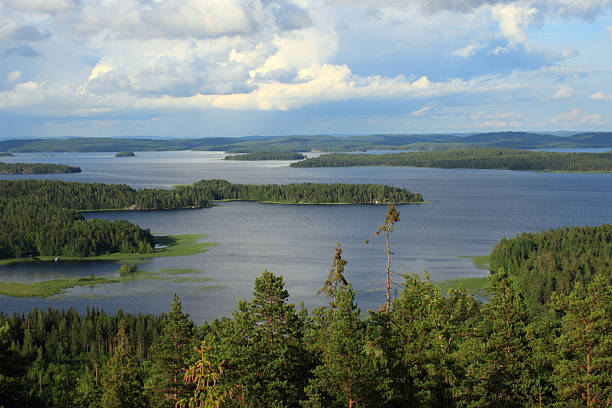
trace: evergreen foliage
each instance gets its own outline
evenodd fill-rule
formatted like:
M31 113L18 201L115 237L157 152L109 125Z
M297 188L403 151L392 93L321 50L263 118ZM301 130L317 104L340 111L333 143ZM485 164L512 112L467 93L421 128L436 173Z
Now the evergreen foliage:
M71 166L58 164L40 163L8 163L0 162L0 175L9 175L32 174L52 174L75 173L81 173L81 168L77 166Z
M600 153L567 153L486 148L487 149L470 149L384 154L327 154L297 162L291 163L291 167L339 167L362 166L402 166L448 168L491 169L553 171L603 171L607 172L612 171L612 152Z
M306 158L303 154L295 152L256 152L244 154L226 156L223 160L248 161L278 160L302 160Z
M567 227L535 233L523 233L511 239L502 239L493 249L490 256L490 267L493 272L502 267L512 276L515 283L523 295L528 308L533 312L546 310L544 306L554 292L567 295L578 281L586 287L596 274L600 273L608 284L612 284L612 225L603 224L598 226Z

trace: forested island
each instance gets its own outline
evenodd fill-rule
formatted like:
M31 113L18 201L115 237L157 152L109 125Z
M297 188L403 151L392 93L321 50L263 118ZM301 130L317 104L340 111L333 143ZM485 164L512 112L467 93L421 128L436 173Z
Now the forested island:
M466 134L383 134L342 136L320 135L259 136L235 138L224 137L193 139L177 139L88 137L53 139L17 139L0 141L0 151L15 152L88 152L131 151L166 151L189 150L224 151L230 153L268 152L339 152L377 150L443 150L465 148L481 148L485 147L523 149L582 148L603 148L612 147L612 132L593 132L579 133L563 137L545 133L519 132L501 132Z
M110 210L164 210L211 207L217 200L242 200L298 204L313 203L366 203L373 204L423 202L421 195L402 188L370 184L324 184L310 183L279 185L257 185L235 184L222 180L202 180L191 185L179 186L169 190L161 189L134 189L126 185L68 182L53 180L0 180L0 259L6 259L43 256L87 257L116 252L129 253L153 253L154 240L150 232L126 221L86 220L78 211Z
M53 174L76 173L81 172L81 168L77 166L73 166L57 164L39 163L8 163L0 162L0 174L5 175L34 174Z
M224 160L252 161L271 160L302 160L306 158L302 153L294 152L254 152L256 153L251 153L236 155L225 156Z
M120 151L115 154L115 157L135 157L135 153L131 151Z
M112 314L90 308L83 316L72 310L36 310L24 315L0 314L0 399L5 407L39 406L56 407L268 407L608 407L612 399L612 286L608 284L612 270L604 267L562 286L544 299L536 311L523 298L523 290L528 294L531 286L516 284L517 273L501 268L490 273L488 280L489 301L482 303L460 288L443 294L427 276L405 275L390 308L362 314L356 304L350 269L339 245L332 259L329 277L322 285L320 293L327 298L325 306L308 311L291 303L282 277L265 271L255 280L252 299L239 301L233 315L196 326L184 312L177 295L167 316ZM593 251L583 250L574 266L579 269L598 262L598 249L610 252L609 224L598 227L566 228L502 241L493 252L494 262L521 265L526 253L533 259L546 259L557 244L568 248L575 239L585 248L594 245ZM535 277L541 273L536 263L524 270Z
M487 149L466 149L439 151L384 154L327 154L289 164L293 167L340 167L363 166L404 166L446 168L494 169L545 171L591 172L612 172L612 152L600 153L564 153L556 152L485 148Z
M6 152L0 152L0 157L15 157L12 153Z

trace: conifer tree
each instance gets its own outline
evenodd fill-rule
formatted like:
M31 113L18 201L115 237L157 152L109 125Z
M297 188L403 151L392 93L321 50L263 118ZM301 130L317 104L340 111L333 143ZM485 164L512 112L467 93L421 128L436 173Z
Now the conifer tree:
M312 370L313 377L306 388L308 399L302 402L302 406L311 408L338 407L352 408L385 406L384 389L387 384L381 374L380 362L381 353L374 348L368 338L366 328L360 317L360 312L355 303L355 293L350 283L345 286L336 287L329 308L319 309L315 314L315 327L311 329L308 337L320 354L320 364Z
M175 293L171 311L168 316L167 321L160 336L155 339L151 349L152 359L151 374L146 384L146 390L152 407L166 407L176 404L178 400L190 394L190 385L183 382L183 368L188 366L193 354L194 332L194 325L190 318L182 310L181 303L177 294Z
M194 364L189 366L186 370L183 381L186 383L195 385L193 393L188 397L181 398L176 404L177 407L183 408L187 406L190 408L219 408L225 400L226 392L221 386L218 386L218 382L223 374L223 361L215 367L208 359L208 353L211 348L202 340L200 347L194 349L199 353L199 358Z
M574 288L567 297L554 293L550 304L558 311L563 313L561 333L556 342L559 352L559 360L555 367L554 378L558 395L558 406L607 407L612 406L612 290L602 274L597 274L587 289L580 281L576 282Z
M330 271L329 275L327 279L317 294L325 293L327 297L335 297L336 290L341 286L346 286L347 282L344 276L344 267L348 262L342 258L342 249L340 243L338 243L335 252Z
M112 356L104 367L102 378L103 393L101 399L101 408L139 408L147 406L146 402L143 397L143 375L140 363L136 358L130 344L126 331L127 322L122 318L115 340L115 345Z
M383 309L385 313L389 313L391 305L391 295L390 291L391 285L390 275L391 271L391 256L390 235L393 229L394 224L400 221L399 212L391 202L388 206L388 210L383 224L379 225L376 231L376 235L378 236L382 233L384 235L386 243L386 251L387 261L385 277L386 278L385 289L385 302ZM370 243L367 239L365 242Z
M293 304L288 303L289 294L284 288L284 279L265 270L255 281L255 288L252 301L248 302L241 300L237 309L233 314L233 320L226 319L212 323L207 338L207 343L214 347L211 351L211 360L215 363L225 360L223 381L228 390L227 406L268 407L295 407L303 397L303 390L307 381L308 361L303 342L303 322L297 315Z
M501 267L498 271L489 275L489 290L492 296L489 302L483 306L482 313L483 319L479 330L481 338L472 351L467 369L469 378L464 398L474 405L479 406L513 407L522 406L531 406L536 398L533 394L537 377L530 363L533 352L527 337L528 314L521 294L514 288L507 272Z

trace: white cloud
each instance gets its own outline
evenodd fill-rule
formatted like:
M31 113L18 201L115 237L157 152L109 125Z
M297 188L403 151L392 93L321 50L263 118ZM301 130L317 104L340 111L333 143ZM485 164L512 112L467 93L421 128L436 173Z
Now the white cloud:
M599 114L582 114L578 108L571 109L571 111L559 114L550 119L550 124L553 125L559 125L557 124L566 125L580 124L584 125L595 124L602 124L602 116Z
M24 12L56 14L78 7L81 1L77 0L4 0L8 6L16 10Z
M558 89L558 90L553 96L554 99L566 99L574 95L575 95L576 92L574 88L568 85L563 85L563 86Z
M12 83L16 82L20 80L22 76L22 72L18 70L14 70L16 71L10 71L7 76L6 81L8 83Z
M520 43L526 41L526 35L525 31L530 27L538 10L531 6L514 3L506 5L502 4L497 4L492 7L491 10L493 18L499 22L499 25L503 35L512 44Z
M426 106L411 112L411 115L415 117L421 117L429 115L432 109L432 107L430 106Z
M610 94L606 94L600 91L589 95L589 97L590 99L595 100L608 101L612 101L612 95Z
M481 43L477 43L473 44L470 44L465 47L454 50L451 54L452 55L457 57L466 58L474 55L485 47L485 44Z

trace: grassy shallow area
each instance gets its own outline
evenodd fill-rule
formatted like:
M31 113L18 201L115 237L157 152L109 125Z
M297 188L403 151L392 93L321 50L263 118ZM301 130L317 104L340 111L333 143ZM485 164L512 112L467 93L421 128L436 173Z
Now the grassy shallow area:
M490 255L461 255L457 257L460 258L471 259L475 268L479 269L484 270L489 270L490 260Z
M28 283L6 282L0 281L0 295L12 297L39 297L46 298L57 295L63 294L66 290L79 286L85 286L92 287L103 284L115 284L132 282L142 280L163 280L178 283L207 283L214 279L207 277L188 276L197 273L203 273L198 269L184 269L164 269L154 272L137 270L126 274L122 274L116 277L102 278L93 276L76 278L61 278L44 281ZM198 289L205 290L212 287L221 287L219 286L207 285L209 286L197 286Z
M466 278L452 279L441 282L436 282L436 284L440 289L442 293L446 294L449 289L457 289L462 286L466 288L471 293L476 296L484 297L488 297L489 295L485 289L488 285L488 281L486 277L475 277L471 278Z
M155 237L156 245L156 249L154 253L114 253L88 257L61 257L61 260L82 261L92 261L99 260L116 261L122 263L139 263L151 258L185 256L206 252L211 247L215 246L217 243L203 242L197 242L206 237L206 234L187 234L183 235L172 235L162 236L160 235ZM20 258L4 259L0 260L0 266L13 263L24 262L53 261L56 260L54 256L42 256L33 258Z
M88 286L92 287L100 284L119 283L119 279L97 278L92 276L90 277L85 277L69 279L56 279L45 281L30 283L0 282L0 295L15 297L48 297L60 294L68 289L79 286Z

